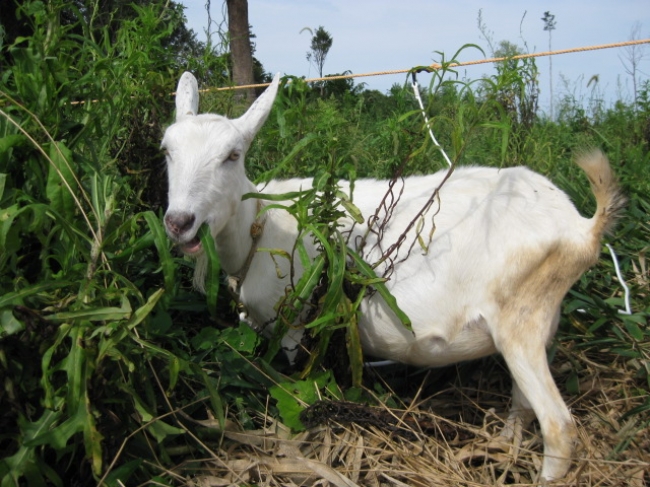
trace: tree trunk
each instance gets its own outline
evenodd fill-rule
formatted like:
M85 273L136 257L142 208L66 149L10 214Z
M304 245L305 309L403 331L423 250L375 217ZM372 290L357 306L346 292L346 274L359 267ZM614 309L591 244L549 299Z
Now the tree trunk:
M254 84L253 71L253 64L250 39L248 12L248 5L247 0L227 0L228 20L233 71L233 81L236 86ZM236 98L245 100L249 106L255 99L255 90L251 89L236 90Z

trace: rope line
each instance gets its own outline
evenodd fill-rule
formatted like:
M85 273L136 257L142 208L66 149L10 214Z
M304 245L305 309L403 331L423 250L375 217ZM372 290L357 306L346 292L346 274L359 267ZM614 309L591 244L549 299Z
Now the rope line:
M631 46L650 43L650 39L645 39L597 45L536 53L523 54L510 57L500 57L483 59L464 62L455 62L447 64L446 67L451 68L484 64L506 61L511 59L516 60L565 54ZM367 77L397 74L405 74L413 71L413 68L409 69L401 69L341 75L304 79L304 82L308 83ZM260 83L236 86L206 88L198 91L203 93L207 92L257 88L267 87L271 83ZM444 65L437 63L423 66L425 69L436 70L442 69Z

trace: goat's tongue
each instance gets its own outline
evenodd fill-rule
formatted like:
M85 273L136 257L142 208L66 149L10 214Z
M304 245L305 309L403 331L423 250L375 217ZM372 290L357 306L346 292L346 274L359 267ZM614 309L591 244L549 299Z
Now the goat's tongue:
M180 246L181 251L187 254L193 254L198 252L201 248L201 243L198 237L195 237L189 241L188 242L181 245Z

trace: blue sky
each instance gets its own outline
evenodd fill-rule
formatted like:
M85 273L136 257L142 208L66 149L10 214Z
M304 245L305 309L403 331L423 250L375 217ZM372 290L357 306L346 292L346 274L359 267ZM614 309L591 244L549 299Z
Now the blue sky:
M637 38L650 38L650 2L646 0L551 0L547 1L521 0L459 0L455 1L409 0L249 0L249 20L256 38L256 55L268 72L313 77L318 73L306 59L311 34L300 31L306 27L314 29L321 25L333 36L333 44L324 66L324 73L339 73L347 70L358 73L409 68L440 61L440 50L447 60L466 43L480 44L488 57L491 53L477 26L478 12L482 10L482 18L495 43L505 39L530 52L548 51L549 38L541 18L547 9L555 16L556 28L552 33L552 48L556 50L626 41L630 39L634 28L638 27ZM591 95L593 84L587 88L587 83L595 75L599 76L598 93L610 103L616 99L631 100L632 82L622 61L630 58L625 48L553 56L554 100L568 93L586 102ZM208 22L205 0L183 0L188 24L204 40ZM541 58L536 61L540 71L541 109L548 112L550 103L549 58ZM391 75L359 79L369 88L385 92L395 83L403 84L406 75ZM224 1L211 0L212 31L216 31L218 22L226 30ZM461 78L474 79L493 73L489 64L459 69ZM650 43L641 47L644 58L639 66L641 80L650 78ZM467 49L458 57L461 62L484 58L477 49ZM420 75L420 84L428 85L430 76Z

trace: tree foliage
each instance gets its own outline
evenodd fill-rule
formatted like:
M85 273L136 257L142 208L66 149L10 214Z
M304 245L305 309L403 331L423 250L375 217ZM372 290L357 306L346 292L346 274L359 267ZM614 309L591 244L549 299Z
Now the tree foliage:
M333 39L330 33L320 26L314 31L308 28L302 29L311 33L312 35L310 46L310 50L307 54L307 60L313 63L317 70L320 77L323 77L323 71L326 58L333 43Z

